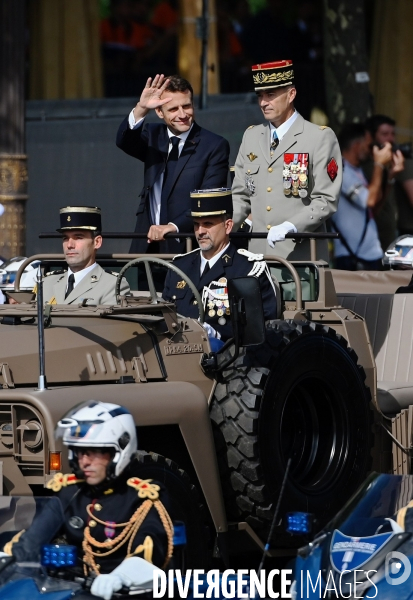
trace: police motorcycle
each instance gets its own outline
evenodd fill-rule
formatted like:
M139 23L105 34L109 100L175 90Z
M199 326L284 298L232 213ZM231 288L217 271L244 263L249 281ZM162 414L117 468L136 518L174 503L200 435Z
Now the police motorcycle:
M78 600L96 600L97 596L89 593L94 580L84 574L82 562L75 546L68 545L56 537L64 519L61 501L55 497L20 497L0 496L0 548L5 549L6 552L0 552L0 600L66 600L74 598ZM125 599L134 596L152 598L152 566L149 564L149 570L142 578L148 580L129 588L123 588L113 594L112 598ZM23 532L31 529L30 542L15 556L8 555L7 551ZM45 512L48 518L47 530L36 524L45 522L40 516Z
M294 579L291 589L291 597L297 599L304 598L312 600L319 598L376 598L380 600L413 600L413 476L397 476L373 473L344 507L311 542L299 549L295 562ZM291 533L308 534L311 527L311 514L295 513L287 517L287 528Z

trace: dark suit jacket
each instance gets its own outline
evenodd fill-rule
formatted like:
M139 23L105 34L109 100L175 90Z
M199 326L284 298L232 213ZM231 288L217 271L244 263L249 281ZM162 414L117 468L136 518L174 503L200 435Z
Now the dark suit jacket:
M167 191L167 206L161 206L161 215L160 224L175 223L181 232L193 232L193 222L189 214L190 204L190 192L195 189L226 187L229 169L229 144L225 139L205 129L194 123L179 157L172 182ZM144 177L144 186L140 194L140 201L137 212L136 232L147 233L152 224L149 203L150 192L155 182L164 170L168 153L169 140L166 125L146 123L134 130L130 129L127 117L119 127L116 143L123 151L143 162L145 166ZM185 240L178 242L174 237L160 243L160 253L177 253L185 251ZM141 253L147 250L147 239L133 240L130 252Z
M217 281L221 278L231 279L237 277L248 276L255 263L243 255L238 253L237 249L232 243L205 276L200 277L200 249L175 258L173 263L184 272L191 279L202 296L203 287L208 285L213 281ZM175 301L178 313L187 317L198 318L199 312L194 296L188 285L176 287L182 280L176 272L168 270L163 293L163 298L170 301ZM266 273L264 271L259 277L265 320L277 319L275 291ZM205 311L205 319L215 330L219 331L224 341L232 337L232 331L230 316L226 316L226 325L219 325L217 313L212 317L208 317L208 307Z

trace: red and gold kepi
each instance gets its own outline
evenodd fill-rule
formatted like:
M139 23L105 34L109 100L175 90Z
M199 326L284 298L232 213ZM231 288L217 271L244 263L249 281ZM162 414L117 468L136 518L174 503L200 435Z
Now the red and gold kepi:
M294 73L292 60L281 60L278 61L253 65L252 68L253 82L255 91L266 90L278 87L286 86L294 84Z

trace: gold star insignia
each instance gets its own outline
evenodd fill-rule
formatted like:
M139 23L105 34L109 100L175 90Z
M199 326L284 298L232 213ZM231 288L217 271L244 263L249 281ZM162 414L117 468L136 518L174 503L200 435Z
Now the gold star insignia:
M247 155L247 156L251 162L255 160L257 158L257 154L256 156L255 154L251 152L251 153Z

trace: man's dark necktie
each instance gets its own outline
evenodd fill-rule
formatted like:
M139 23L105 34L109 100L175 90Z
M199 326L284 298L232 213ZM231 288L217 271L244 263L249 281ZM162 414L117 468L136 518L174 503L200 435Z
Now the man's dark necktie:
M74 288L75 277L74 274L70 274L68 278L68 284L67 289L65 295L65 300L73 290Z
M172 148L169 153L165 168L163 182L163 190L166 186L168 180L172 178L179 156L179 146L180 138L176 137L177 136L173 136L169 139L172 144Z
M201 277L204 277L210 270L210 266L209 261L207 261L205 266L201 275Z
M275 150L279 144L279 138L278 138L276 130L274 128L273 132L271 146L271 150Z
M170 139L172 146L168 156L164 172L161 197L160 225L166 224L168 220L167 213L167 200L170 192L174 174L179 155L179 146L180 138L173 136Z

